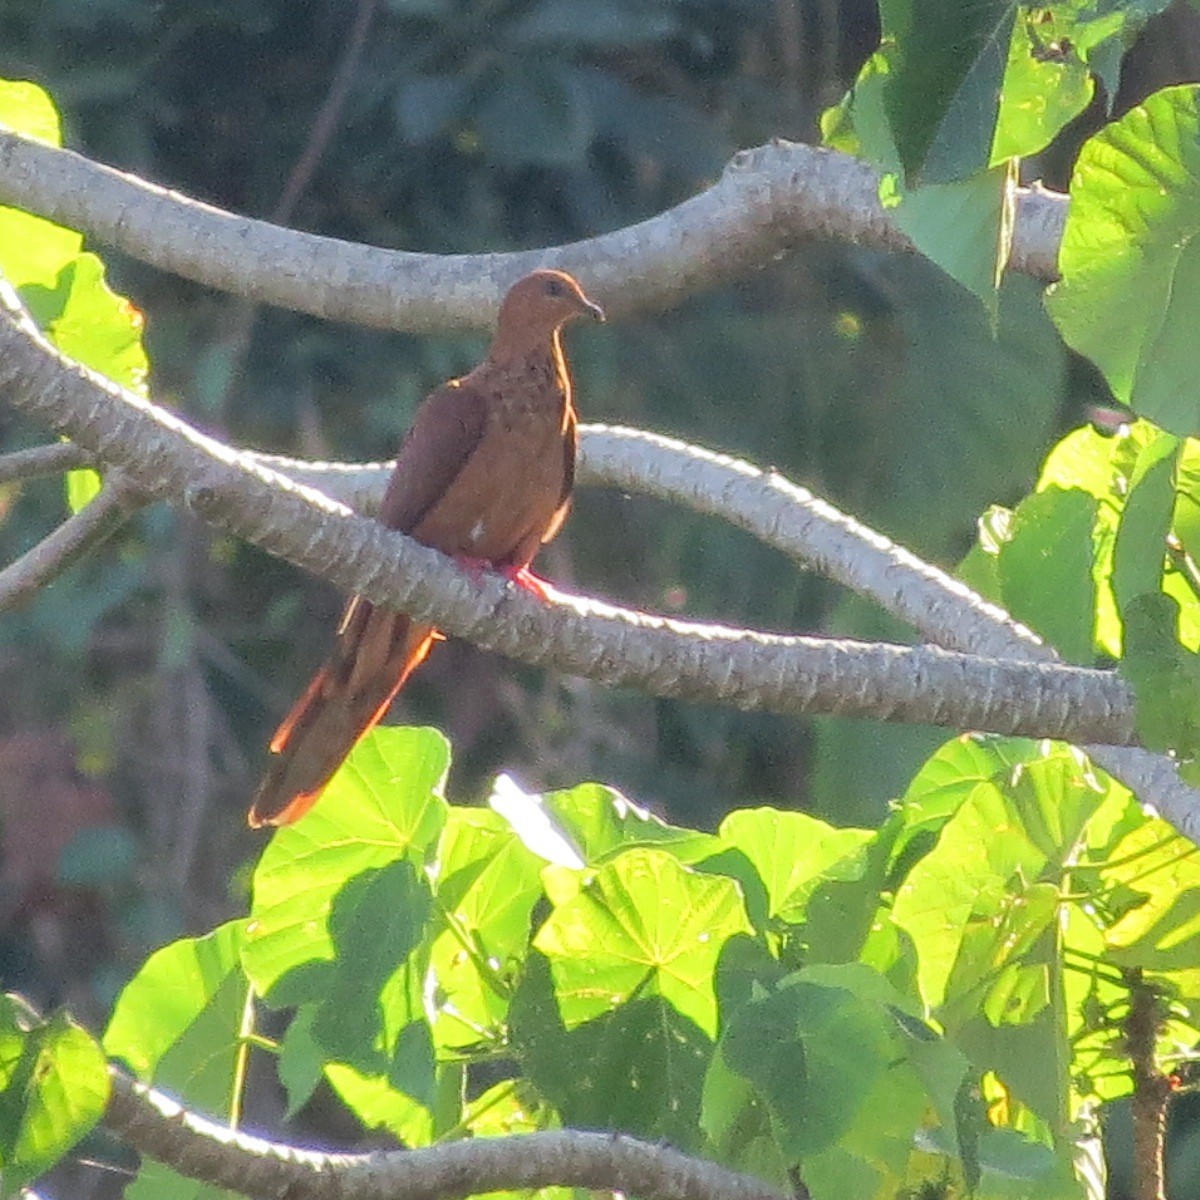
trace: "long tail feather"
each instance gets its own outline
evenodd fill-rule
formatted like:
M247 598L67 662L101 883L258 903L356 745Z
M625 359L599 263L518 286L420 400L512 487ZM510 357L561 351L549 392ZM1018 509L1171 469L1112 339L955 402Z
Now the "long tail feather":
M251 827L292 824L308 812L357 741L384 716L391 702L413 670L424 660L437 633L428 626L413 625L406 616L375 608L360 598L351 603L331 656L284 719L271 742L272 757L264 779L253 799L248 818Z

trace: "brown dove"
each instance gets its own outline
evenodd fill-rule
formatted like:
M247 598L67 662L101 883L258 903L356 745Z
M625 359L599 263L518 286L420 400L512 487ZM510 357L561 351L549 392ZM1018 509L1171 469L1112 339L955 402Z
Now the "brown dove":
M512 285L501 305L494 337L485 359L467 375L445 382L422 402L404 439L378 514L382 523L459 560L496 569L543 597L546 593L527 568L541 546L556 534L569 508L576 450L576 422L571 379L560 336L565 325L580 315L603 321L603 313L572 276L557 270L536 270ZM338 627L331 654L279 726L270 746L272 757L248 814L251 826L291 824L307 813L356 742L383 717L396 693L429 652L437 630L356 596L350 602Z

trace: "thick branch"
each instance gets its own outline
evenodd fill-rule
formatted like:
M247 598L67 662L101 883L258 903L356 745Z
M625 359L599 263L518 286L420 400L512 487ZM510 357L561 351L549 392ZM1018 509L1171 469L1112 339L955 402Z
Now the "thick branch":
M760 1181L658 1145L649 1145L623 1135L565 1130L458 1141L431 1148L360 1155L326 1154L269 1142L230 1130L187 1111L166 1097L113 1070L113 1091L105 1123L133 1148L191 1178L265 1200L286 1196L291 1200L387 1200L459 1200L484 1193L556 1186L578 1187L638 1196L646 1200L783 1200L779 1193Z
M90 503L72 515L50 534L0 572L0 613L27 601L41 588L52 581L109 538L137 509L141 503L119 478L111 479Z
M156 267L249 299L364 325L424 332L489 326L503 291L515 278L539 266L554 265L577 273L613 317L662 308L763 266L808 237L829 237L882 249L911 250L911 245L878 202L878 177L871 167L840 152L780 141L737 153L714 186L650 220L594 238L558 247L516 253L446 256L385 250L294 231L232 214L64 151L0 130L0 200L81 230ZM1041 278L1054 278L1067 198L1035 188L1021 192L1012 266Z
M545 607L494 579L478 583L442 556L351 512L344 506L195 431L177 417L61 358L24 315L11 289L4 289L0 339L0 386L18 407L78 441L152 498L184 503L209 521L345 589L436 623L449 633L529 663L671 696L798 714L822 712L1056 737L1077 742L1127 742L1132 736L1132 696L1121 681L1109 673L1006 661L979 660L931 648L861 647L845 642L786 637L673 621L573 598ZM924 563L915 574L898 548L842 517L835 536L860 540L883 564L882 582L910 575L950 612L966 604L972 625L991 625L1011 640L1013 657L1050 659L1052 652L998 611ZM1109 747L1090 747L1094 757L1193 840L1200 840L1200 798L1163 756ZM771 475L771 487L783 493L794 486ZM943 640L953 644L963 636L949 625ZM724 470L719 456L708 456L711 470ZM827 532L831 524L818 519L812 529ZM761 486L747 466L747 486ZM871 585L885 604L887 589ZM821 501L807 507L820 516Z
M204 519L332 582L482 646L530 663L665 695L796 714L822 712L1059 737L1126 741L1131 735L1131 702L1125 685L1111 674L975 658L927 647L864 646L838 640L781 636L670 620L572 597L547 607L494 577L480 583L443 556L352 512L324 495L301 486L191 428L179 418L61 358L16 306L12 292L0 331L0 387L19 408L79 441L149 497L184 503Z
M1058 656L1032 632L950 576L774 472L762 470L746 462L643 431L599 426L584 426L579 482L607 484L648 493L727 519L780 550L816 568L904 620L936 645L997 658L1055 662ZM1130 746L1090 744L1086 748L1093 759L1153 806L1183 834L1200 845L1200 794L1182 781L1171 759ZM292 478L309 483L363 511L374 512L391 466L309 463L275 457L268 461ZM1093 707L1104 694L1100 687L1083 698L1084 708L1073 713L1080 721L1091 724ZM1130 716L1125 695L1120 701L1122 722ZM1115 740L1090 731L1082 740ZM1105 674L1103 688L1115 681Z
M771 546L866 597L914 627L930 641L947 648L991 657L1054 657L1035 634L951 576L772 470L761 470L749 462L646 431L603 425L583 425L576 482L581 485L598 484L649 494L728 521ZM315 463L281 457L256 456L257 460L364 513L375 513L393 464Z

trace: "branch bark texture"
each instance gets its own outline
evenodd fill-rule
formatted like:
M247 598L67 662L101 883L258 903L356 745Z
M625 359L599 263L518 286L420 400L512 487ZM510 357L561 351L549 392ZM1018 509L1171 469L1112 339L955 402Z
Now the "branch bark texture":
M245 1135L186 1111L167 1097L112 1070L113 1089L105 1124L138 1152L165 1163L188 1177L264 1200L396 1200L459 1200L489 1192L564 1186L623 1193L647 1200L783 1200L780 1194L762 1182L712 1163L621 1135L564 1130L458 1141L430 1148L356 1155L318 1153Z
M444 256L381 249L300 232L230 213L63 150L0 129L0 202L23 208L82 231L153 266L249 299L362 325L420 332L475 329L491 325L502 294L515 279L537 267L556 266L578 275L612 318L664 309L685 298L763 267L807 238L827 237L880 249L911 251L911 243L890 218L878 199L879 176L869 165L836 151L779 140L736 154L713 187L646 221L590 239L556 247L512 253ZM1020 192L1012 266L1043 279L1053 279L1068 200L1040 188Z

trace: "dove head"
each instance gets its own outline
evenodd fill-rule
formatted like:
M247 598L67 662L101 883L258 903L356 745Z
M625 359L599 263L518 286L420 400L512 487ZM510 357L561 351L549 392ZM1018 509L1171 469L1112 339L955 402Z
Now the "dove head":
M579 283L570 274L552 269L541 269L524 276L509 289L501 305L497 326L496 343L509 346L544 342L552 337L568 322L578 317L587 317L596 321L604 321L604 311L587 297Z

